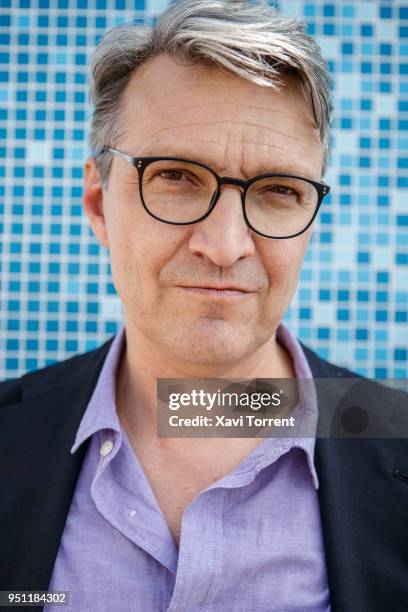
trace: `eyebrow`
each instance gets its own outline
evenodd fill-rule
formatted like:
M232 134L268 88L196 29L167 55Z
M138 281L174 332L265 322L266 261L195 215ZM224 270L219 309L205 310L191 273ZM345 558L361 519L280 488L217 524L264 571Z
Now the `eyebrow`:
M184 150L184 151L171 148L166 148L165 146L157 150L156 148L149 149L140 157L157 157L161 156L166 157L174 157L202 163L213 169L219 174L220 174L216 164L204 154L203 155L195 153L189 150ZM265 174L273 173L297 175L306 178L311 176L311 171L305 168L295 167L290 164L285 167L280 165L278 166L272 163L270 164L260 166L255 173L250 174L243 171L242 167L240 168L242 176L249 178Z

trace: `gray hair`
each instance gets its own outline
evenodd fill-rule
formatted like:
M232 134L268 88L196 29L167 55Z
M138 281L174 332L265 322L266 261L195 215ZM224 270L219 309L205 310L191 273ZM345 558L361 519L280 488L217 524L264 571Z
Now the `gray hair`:
M133 73L150 59L163 53L189 64L213 65L238 75L261 86L267 86L279 90L285 79L291 79L311 109L323 147L323 175L327 167L329 131L332 108L328 70L319 46L305 31L305 26L300 20L283 16L264 2L253 3L243 0L181 0L169 6L159 19L155 27L143 26L131 21L120 24L109 29L98 44L91 60L89 77L90 85L90 100L94 107L89 138L90 147L96 159L103 187L107 186L112 160L110 152L104 151L105 146L115 147L123 136L126 128L122 121L121 104L122 95Z

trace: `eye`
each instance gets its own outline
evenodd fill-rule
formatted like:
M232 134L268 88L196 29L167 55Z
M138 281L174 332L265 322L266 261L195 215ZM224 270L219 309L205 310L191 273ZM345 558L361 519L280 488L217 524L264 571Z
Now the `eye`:
M273 185L268 188L268 190L274 192L272 193L276 193L284 195L298 195L298 193L292 188L288 186L280 184L276 184L278 185Z
M170 169L166 170L162 170L159 174L160 177L167 179L171 181L180 181L184 175L185 178L187 175L187 173L178 169Z
M271 184L273 185L268 185L258 191L259 194L282 195L283 196L299 196L298 191L287 185L281 184Z

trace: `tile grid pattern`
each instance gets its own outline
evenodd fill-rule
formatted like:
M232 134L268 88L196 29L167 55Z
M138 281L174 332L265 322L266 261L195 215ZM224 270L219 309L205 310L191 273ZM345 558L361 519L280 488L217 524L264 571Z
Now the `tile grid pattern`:
M142 23L152 23L168 2L163 0L0 0L0 261L0 378L9 378L98 346L116 330L123 314L111 280L108 257L92 235L82 210L82 163L88 152L86 141L90 112L87 96L86 73L90 54L105 29L130 18ZM336 108L331 137L331 160L324 180L332 186L332 194L322 207L294 300L285 318L294 332L322 356L371 377L407 378L408 352L408 209L407 198L408 174L408 3L396 0L361 0L353 2L282 0L279 7L287 14L302 17L322 47L332 75Z

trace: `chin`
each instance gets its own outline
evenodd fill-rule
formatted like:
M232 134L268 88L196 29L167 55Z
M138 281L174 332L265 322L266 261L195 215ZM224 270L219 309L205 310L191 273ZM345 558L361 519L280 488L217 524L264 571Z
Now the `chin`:
M173 331L171 342L172 351L179 358L189 362L200 364L219 366L232 364L247 354L254 348L248 334L241 329L234 327L228 322L222 319L202 319L193 324L188 330L184 329L182 333L177 337Z

